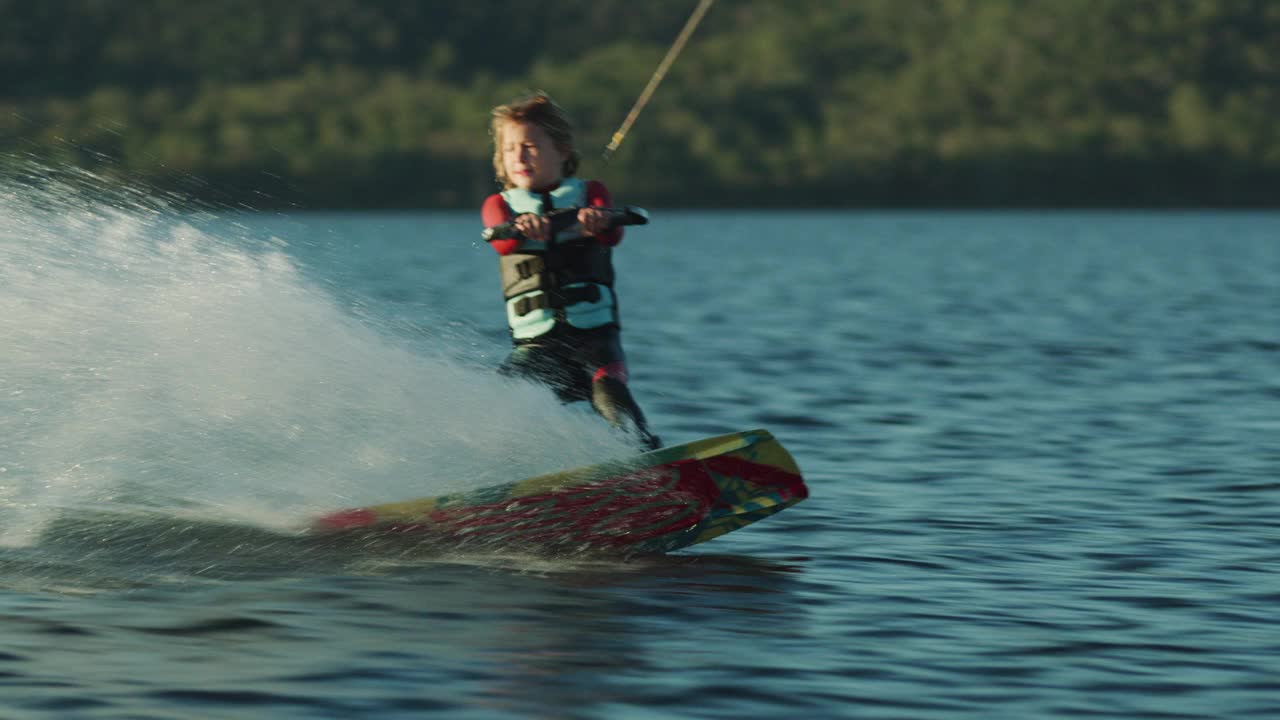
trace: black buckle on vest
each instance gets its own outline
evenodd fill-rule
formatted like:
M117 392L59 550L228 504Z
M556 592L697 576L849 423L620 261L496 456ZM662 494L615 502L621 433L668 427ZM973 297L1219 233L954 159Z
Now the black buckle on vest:
M517 300L514 306L514 310L517 316L523 317L534 310L550 306L545 294L535 297L528 297Z
M542 257L533 257L517 264L515 268L521 280L526 280L536 274L543 272L547 266Z
M599 286L592 284L548 292L532 297L525 297L516 301L514 308L516 315L522 317L533 310L547 308L557 309L570 305L582 302L598 302L602 296Z

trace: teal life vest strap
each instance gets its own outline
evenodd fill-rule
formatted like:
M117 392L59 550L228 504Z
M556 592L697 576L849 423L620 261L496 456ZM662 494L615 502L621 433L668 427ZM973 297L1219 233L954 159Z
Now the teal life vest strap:
M531 293L514 299L513 309L517 315L522 317L537 309L549 308L556 309L583 302L590 303L598 303L602 297L601 286L591 283L587 283L568 287L552 292Z
M575 283L547 292L536 290L509 299L506 304L508 322L514 339L521 340L537 337L551 331L557 324L562 322L579 329L589 329L610 325L618 327L617 306L613 288L595 283Z

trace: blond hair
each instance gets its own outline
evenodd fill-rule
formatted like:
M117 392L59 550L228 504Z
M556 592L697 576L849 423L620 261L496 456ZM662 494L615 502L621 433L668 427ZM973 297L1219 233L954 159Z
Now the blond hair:
M492 109L490 133L494 141L493 165L496 179L506 188L514 186L506 172L502 155L502 131L508 122L528 123L543 129L557 148L567 155L561 169L561 177L571 177L576 173L580 160L580 154L574 145L573 126L566 112L544 92L539 91Z

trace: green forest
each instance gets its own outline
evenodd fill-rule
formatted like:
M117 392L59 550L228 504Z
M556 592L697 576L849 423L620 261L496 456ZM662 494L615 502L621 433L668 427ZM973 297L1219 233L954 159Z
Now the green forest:
M65 164L218 203L259 208L474 208L494 187L488 129L490 108L532 89L546 90L568 109L577 126L585 176L604 178L620 201L672 207L1275 207L1280 191L1280 3L1269 0L717 0L608 165L599 156L695 7L697 0L472 0L468 2L365 0L212 0L187 4L171 0L0 0L0 164Z

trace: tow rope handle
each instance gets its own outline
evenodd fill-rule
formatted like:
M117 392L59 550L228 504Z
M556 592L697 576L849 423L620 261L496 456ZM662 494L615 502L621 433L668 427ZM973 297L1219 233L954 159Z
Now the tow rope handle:
M613 208L595 208L609 214L609 228L649 224L649 214L645 209L634 206L625 206ZM551 222L550 232L553 237L578 225L577 214L579 208L565 208L547 214ZM499 239L527 239L519 231L514 221L484 229L482 239L486 242Z

